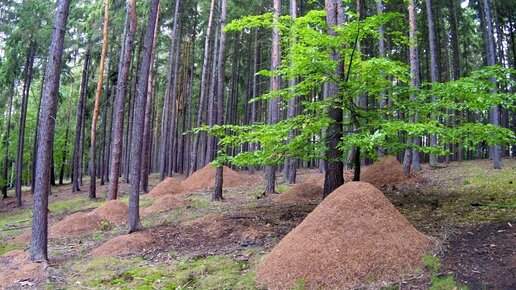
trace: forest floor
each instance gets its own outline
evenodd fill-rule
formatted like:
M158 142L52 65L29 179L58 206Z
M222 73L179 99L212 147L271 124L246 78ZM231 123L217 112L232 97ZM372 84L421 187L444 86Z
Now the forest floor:
M109 253L91 253L112 238L126 234L124 225L109 224L89 233L77 236L51 239L49 245L50 261L45 270L45 278L22 278L11 288L87 289L129 289L256 289L254 275L257 264L287 233L297 225L316 207L317 203L302 203L288 204L276 202L277 195L260 198L261 185L224 189L225 202L210 202L211 191L198 191L179 195L185 205L164 212L147 214L142 217L142 224L145 229L141 234L148 243L127 253L118 252L116 247L110 248ZM516 159L505 159L503 170L492 170L489 161L472 161L442 165L434 169L426 167L410 182L384 190L385 194L404 216L419 230L440 243L434 257L427 257L426 267L415 276L394 281L386 289L458 289L462 287L473 289L516 289L516 177ZM27 192L24 196L24 208L14 208L13 199L4 200L4 211L0 213L0 255L13 250L28 248L26 241L19 238L31 230L31 196ZM75 213L89 212L103 204L107 187L99 187L100 199L88 200L86 191L72 195L70 185L54 187L50 203L50 226ZM299 180L319 175L316 170L300 170ZM147 209L155 200L142 194L140 206ZM122 184L120 201L128 203L128 185ZM285 192L291 187L279 184L278 191ZM157 176L151 176L150 185L157 184ZM11 262L0 258L0 268ZM83 191L89 187L84 183Z

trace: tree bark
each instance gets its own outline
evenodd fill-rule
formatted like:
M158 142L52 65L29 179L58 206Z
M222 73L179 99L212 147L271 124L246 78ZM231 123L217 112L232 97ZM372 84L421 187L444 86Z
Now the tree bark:
M75 136L73 157L72 180L72 192L80 192L80 180L81 164L80 160L82 159L81 146L83 128L82 130L83 121L85 114L86 99L89 76L90 65L91 63L90 47L88 47L85 54L84 62L83 66L83 70L79 92L79 99L77 107L77 116L76 121Z
M496 56L494 40L494 34L493 30L491 12L488 0L484 0L482 1L485 19L487 36L486 48L487 60L487 65L492 66L496 64ZM493 169L501 169L501 145L496 145L491 148L493 155L492 154L493 162ZM500 110L498 105L494 105L490 113L491 124L495 126L500 126ZM494 77L491 81L496 84ZM492 93L497 94L496 90L493 90Z
M225 60L226 38L226 34L224 30L226 24L227 18L227 0L221 0L220 32L220 42L218 60L218 71L217 114L216 122L218 125L222 125L224 112L223 111L223 106L225 87ZM223 165L218 165L216 172L215 188L212 196L212 200L219 201L223 199ZM215 145L217 149L219 145ZM214 142L218 142L215 139Z
M279 19L281 12L281 0L274 0L273 3L274 16L273 21L272 44L271 55L271 71L277 71L280 67L281 58L280 43ZM275 189L276 177L275 166L265 166L265 177L266 181L265 190L265 194L271 194L276 192ZM268 124L271 125L278 123L279 119L279 104L278 97L275 97L268 100ZM280 76L276 75L271 78L271 91L279 91L281 88L281 80Z
M152 52L156 22L158 12L158 8L160 0L151 0L150 7L149 18L143 44L142 63L140 70L140 76L137 85L137 90L134 118L132 141L131 152L130 179L131 186L129 203L128 230L129 233L137 231L141 229L139 213L139 201L141 174L142 160L143 134L148 83L151 64Z
M51 44L49 49L48 62L45 74L45 83L42 98L41 111L38 134L38 153L36 163L36 175L35 179L33 215L32 232L30 250L30 260L34 261L43 260L48 260L47 248L48 238L48 195L50 191L50 170L53 146L53 141L55 125L55 119L58 101L57 101L60 79L61 65L65 34L70 4L68 0L59 0L57 4L57 10Z
M284 171L284 180L289 184L295 184L296 181L297 167L298 160L294 158L287 158ZM292 96L288 102L287 115L287 119L294 118L297 114L298 97ZM297 5L296 0L290 0L290 15L293 21L297 18ZM297 79L293 79L289 81L289 87L294 87L297 83ZM288 143L293 139L297 132L292 131L289 135Z
M410 46L409 51L410 57L411 79L413 87L420 87L419 70L419 58L416 35L417 31L415 5L414 0L409 0L409 44ZM412 143L418 145L420 141L418 137L409 137L407 141L407 148L405 152L405 156L403 164L404 172L405 175L409 175L411 167L416 171L420 171L421 169L419 158L419 152L415 149L410 148ZM409 122L413 123L418 121L418 117L416 113L414 116L411 116ZM415 101L415 96L411 94L410 99Z
M92 122L90 134L90 161L89 166L90 170L90 184L89 199L96 199L96 132L101 100L102 94L104 76L104 72L105 62L107 52L108 44L108 34L109 12L109 0L104 0L104 13L103 36L103 42L99 67L99 77L97 85L93 114L92 118Z
M332 122L326 132L326 142L327 150L325 156L325 178L323 196L327 196L344 183L343 172L344 167L343 160L343 152L337 147L343 136L343 109L335 105L328 110L328 114ZM337 35L333 27L343 25L345 17L342 1L334 0L325 0L326 19L329 29L329 35ZM342 79L344 71L341 56L334 50L331 54L331 58L338 63L336 70L336 75ZM324 97L333 99L338 98L338 86L334 82L327 84L327 95Z
M71 112L72 102L71 103L73 92L73 88L74 84L73 81L70 85L69 101L67 102L69 103L67 111L66 123L65 142L63 148L62 157L59 174L59 185L63 185L64 183L64 178L65 168L67 160L68 148L68 142L70 127Z
M117 198L118 190L118 182L120 174L120 163L122 140L124 117L124 106L129 69L132 56L132 51L134 43L134 39L136 28L136 21L135 0L127 0L127 12L128 26L126 26L124 36L124 42L121 48L119 70L117 84L117 92L115 98L114 104L113 141L111 152L111 164L109 180L110 180L110 184L108 194L108 199L112 200Z
M431 82L434 83L438 82L438 71L436 53L437 53L436 49L435 40L435 33L433 17L432 8L432 0L427 0L426 3L427 16L428 26L428 31L430 59ZM435 153L431 153L429 159L429 163L431 167L435 167L437 164L437 156ZM437 144L437 135L430 135L430 146L434 148ZM436 100L435 96L432 96L432 102L435 102Z
M213 16L215 9L215 0L211 0L210 13L207 26L205 42L204 49L204 54L201 77L199 104L197 115L196 127L200 127L202 124L202 118L205 107L204 105L206 96L206 87L208 80L208 67L209 57L210 39L213 21ZM188 175L190 175L197 170L198 153L199 141L199 134L195 134L191 153L191 164Z
M13 82L8 92L8 111L7 116L6 133L4 136L3 144L5 149L3 164L2 179L3 179L2 186L2 198L4 199L8 197L7 193L8 183L8 174L9 152L10 140L11 122L13 105L14 87L14 82Z
M175 63L179 60L176 60L176 50L178 50L177 43L177 33L181 4L181 0L177 0L176 2L174 14L174 23L171 38L169 55L168 68L164 100L164 106L161 125L161 133L159 163L160 180L164 180L166 174L168 176L166 152L168 152L169 141L168 137L170 133L169 128L170 107L174 105L170 102L172 85L172 79L175 69Z
M159 15L160 7L158 3L155 22L155 27L153 37L151 49L151 54L149 62L149 75L147 84L146 103L145 109L143 135L142 158L141 183L141 190L144 192L148 192L149 163L150 163L150 130L152 114L154 89L153 91L154 78L153 67L155 56L155 50L157 35L159 28Z
M24 82L22 96L22 100L20 116L20 122L19 129L17 154L16 169L15 191L16 199L16 206L21 208L22 204L22 195L21 188L22 184L23 168L23 159L26 123L27 110L28 100L32 78L32 74L33 66L36 50L36 46L35 42L31 41L30 47L27 56L24 72Z

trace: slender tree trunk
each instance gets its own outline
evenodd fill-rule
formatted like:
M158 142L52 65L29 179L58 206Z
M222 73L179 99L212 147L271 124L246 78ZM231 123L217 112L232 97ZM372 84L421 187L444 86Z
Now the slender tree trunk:
M181 47L181 29L176 29L176 48L174 54L175 59L173 76L171 100L172 103L170 115L170 134L167 136L169 145L169 154L168 152L169 160L168 175L172 176L174 170L176 165L175 161L176 149L176 144L177 139L175 137L177 133L177 115L178 109L177 102L179 76L179 59ZM180 28L181 26L181 19L178 15L178 21L176 25Z
M63 148L61 166L60 164L59 180L59 184L62 185L64 184L64 178L65 168L67 160L68 148L68 142L70 127L71 111L72 101L71 103L73 92L73 88L74 84L73 81L70 85L69 101L67 102L69 103L67 111L66 123L67 125L65 135L65 142Z
M86 99L89 76L90 65L91 63L90 47L88 47L85 54L84 62L83 66L83 70L79 92L79 99L77 109L77 116L76 121L75 136L73 157L72 180L72 192L80 192L80 181L81 163L82 157L81 148L83 128L83 121L85 114Z
M124 106L129 69L132 56L132 51L134 43L134 39L136 28L136 21L135 0L127 0L127 16L128 26L126 26L124 36L124 42L121 49L120 58L119 70L117 82L117 91L114 102L113 137L113 142L111 152L111 164L109 180L110 180L110 184L108 194L108 199L112 200L117 198L118 190L118 182L120 174L120 163L124 117Z
M220 32L220 43L218 59L218 71L217 114L217 118L216 123L222 126L224 113L223 110L223 106L225 87L225 60L226 38L226 34L224 30L226 24L227 16L227 0L221 0ZM223 165L218 165L216 172L215 188L212 196L212 200L219 201L223 199L222 191L223 187ZM216 148L219 146L215 144Z
M24 82L22 96L22 100L20 116L20 124L19 129L17 154L16 169L15 194L16 196L16 206L21 208L22 204L22 194L21 190L23 173L23 156L24 150L25 132L27 111L28 99L30 91L30 87L32 80L32 72L36 49L36 45L32 40L27 56L24 72Z
M279 69L281 60L279 26L279 18L281 14L281 0L274 0L273 3L274 16L273 21L272 44L271 55L271 71L275 71ZM279 105L278 96L273 98L269 99L268 104L268 119L267 117L268 124L273 125L279 122ZM265 189L265 194L271 194L276 192L275 189L276 177L275 166L265 166L265 178L266 182ZM279 91L281 88L281 79L278 75L271 78L271 91Z
M344 165L342 160L343 158L343 152L337 147L343 135L343 112L341 108L334 104L327 112L333 123L328 128L326 132L326 144L327 148L325 159L325 167L324 198L344 183L343 172ZM326 20L329 27L329 35L337 35L333 27L343 25L345 17L342 2L337 0L325 0ZM336 75L342 78L344 73L343 63L339 54L334 50L331 54L331 58L338 63L336 71ZM334 82L327 84L327 94L324 98L333 99L337 98L339 88Z
M485 18L487 37L486 47L487 61L488 66L496 65L496 58L493 29L492 22L491 12L488 0L483 0L483 7ZM501 169L501 145L496 145L491 148L493 155L492 154L493 162L493 169ZM498 105L494 105L490 113L491 124L495 126L500 126L500 110ZM491 82L496 83L494 77ZM497 94L496 90L493 90L492 93Z
M161 135L159 155L160 173L160 180L164 180L166 174L168 176L166 152L168 152L169 140L168 136L170 135L169 126L170 109L172 105L170 100L171 96L172 83L172 79L175 67L175 63L179 61L176 58L176 50L178 50L177 43L178 43L177 34L181 4L181 0L177 0L175 5L174 18L174 23L171 38L169 55L168 68L164 101L164 106L161 125Z
M431 82L434 83L438 82L438 71L436 55L435 34L434 24L432 10L432 0L427 0L426 5L428 25L428 32L429 44L430 60ZM431 167L435 167L437 164L437 156L435 153L431 153L429 159L429 163ZM437 144L437 135L430 135L430 146L434 148ZM435 102L436 100L435 96L432 96L432 102Z
M219 32L220 28L219 25L216 25L214 43L212 53L211 73L208 98L207 125L212 128L215 124L217 112L216 111L216 90L215 92L217 81L217 55L219 48ZM202 162L203 166L207 163L213 161L214 157L214 146L215 138L208 134L204 134L205 138L206 148L206 152L204 162Z
M202 120L203 112L205 108L204 105L206 96L206 88L208 81L208 67L209 57L210 39L213 21L213 16L215 9L215 0L211 0L210 12L206 34L204 49L204 56L202 68L201 79L200 91L199 104L197 115L197 120L196 127L200 127L202 124ZM193 144L191 155L191 164L188 176L194 173L197 169L199 138L199 134L195 134Z
M107 52L108 44L108 34L109 12L109 0L104 0L104 13L103 36L103 41L99 71L99 77L97 85L93 114L92 118L92 122L90 134L90 162L89 166L90 170L90 184L89 199L96 199L96 132L101 100L104 76L104 72L105 62Z
M61 64L66 27L69 11L69 0L59 0L57 4L57 10L51 44L49 50L47 68L45 74L45 84L42 99L42 103L38 134L38 153L36 163L36 179L34 191L34 198L32 232L30 250L30 260L34 261L43 260L48 260L47 250L48 236L47 238L48 226L48 195L50 191L50 171L57 104L57 100L60 80Z
M141 187L142 192L148 192L149 162L150 164L150 130L152 114L154 89L153 91L154 78L154 74L152 68L154 64L156 40L157 40L157 35L159 28L159 15L160 7L158 3L156 15L155 26L152 43L150 60L149 61L149 74L147 86L146 102L146 106L144 118L144 127L142 153Z
M158 12L159 0L152 0L150 6L149 19L143 42L142 63L140 70L140 76L138 79L137 90L134 118L132 142L131 151L130 178L131 187L129 203L128 230L129 233L137 231L141 229L139 213L139 201L141 174L142 160L143 134L148 83L151 64L153 43L156 24L156 20Z
M416 34L417 32L416 20L415 5L414 0L409 0L409 24L410 28L409 33L410 50L409 48L412 85L415 87L419 87L420 83L419 76L419 59ZM415 149L410 148L412 144L418 145L420 141L418 137L409 137L407 141L407 145L408 147L405 152L405 156L403 166L405 175L409 175L411 166L413 170L418 171L422 169L419 162L419 152ZM409 123L410 121L412 123L417 122L418 117L416 113L414 116L410 117ZM412 95L411 94L410 99L414 101L416 96Z
M296 182L297 166L298 160L294 158L287 158L284 171L284 179L286 183L293 184ZM287 115L287 119L294 118L297 114L297 110L298 100L296 96L291 96L291 98L288 102ZM296 0L290 0L290 15L293 20L297 18L297 5ZM297 79L293 79L289 81L289 87L294 87L297 83ZM297 132L292 131L289 135L288 143L293 139Z
M2 179L3 179L2 186L2 195L4 199L8 197L7 193L8 183L8 175L9 151L10 141L11 121L13 105L14 87L14 82L13 82L8 92L8 109L6 127L6 133L4 136L3 144L5 149L4 156L3 164Z

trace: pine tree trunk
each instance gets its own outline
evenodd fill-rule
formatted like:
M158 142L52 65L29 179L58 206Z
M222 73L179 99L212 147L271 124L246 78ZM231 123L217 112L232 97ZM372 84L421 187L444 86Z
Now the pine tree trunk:
M217 113L216 123L219 125L222 125L224 112L223 111L223 107L225 87L225 60L226 38L226 34L224 30L226 24L227 18L227 0L221 0L220 32L220 43L218 59L218 70ZM223 199L222 191L223 187L223 165L219 165L216 170L215 188L212 196L212 200L219 201ZM215 145L216 149L219 145ZM218 142L215 139L214 142Z
M211 0L210 11L206 33L205 43L204 48L204 54L201 77L200 93L198 110L197 115L196 127L200 127L202 123L202 118L205 107L204 105L206 96L206 88L208 81L208 69L210 42L211 33L213 21L213 16L215 9L215 0ZM198 156L198 151L200 134L195 134L191 153L191 163L188 176L197 170Z
M67 111L66 124L65 141L62 154L62 158L59 173L59 185L63 185L64 183L64 178L65 168L67 160L68 148L68 141L70 128L71 110L72 105L71 103L73 92L73 88L74 84L73 81L70 85L69 101L67 102L69 103Z
M57 101L60 79L61 65L65 34L70 5L68 0L59 0L57 4L57 10L51 44L49 50L47 67L45 73L45 84L42 99L41 111L38 134L38 153L36 163L36 179L34 191L34 198L32 230L30 250L30 260L35 261L44 260L48 260L47 250L48 236L48 195L50 191L50 186L49 182L55 124L55 119L58 99Z
M325 179L323 197L327 196L344 183L343 174L344 165L342 160L343 158L343 152L337 147L343 135L343 111L339 106L333 106L328 111L328 115L333 122L328 128L326 132L326 144L327 148L325 159ZM333 27L343 25L345 16L342 2L337 0L325 0L326 20L329 27L329 35L337 35ZM331 53L331 58L338 63L336 71L336 76L342 78L344 72L343 63L339 54L335 51ZM324 98L332 99L337 98L338 92L338 85L330 82L327 86L327 93Z
M28 99L30 91L30 87L32 80L32 72L36 49L36 44L32 41L27 55L24 72L24 82L22 96L22 100L20 116L20 120L17 151L16 172L15 188L16 204L17 208L22 206L22 194L21 190L23 173L23 160L24 146L25 136L26 122Z
M431 82L434 83L438 82L438 71L436 55L435 34L434 24L432 10L432 0L427 0L426 4L428 27L428 29L430 60ZM437 157L435 153L431 153L429 159L429 163L431 167L435 167L437 164ZM437 144L437 135L430 135L430 146L434 148ZM435 102L436 100L435 96L432 96L432 102Z
M108 199L112 200L117 198L118 190L118 182L120 174L120 163L124 117L124 107L129 69L132 57L132 53L136 28L136 21L135 0L127 0L127 16L126 16L128 23L124 30L124 42L121 49L120 58L119 70L117 82L117 90L114 102L113 137L111 152L111 164L109 180L110 180L110 184L108 194Z
M179 29L181 26L181 19L178 15L178 20L177 24L178 28L175 36L176 42L175 46L176 48L174 54L175 59L173 77L171 99L172 103L170 115L170 134L167 136L169 145L169 160L168 175L172 176L174 170L176 165L175 159L176 153L176 144L177 139L175 138L177 131L177 112L178 108L177 103L178 99L177 97L178 93L179 71L179 65L180 59L179 59L181 48L181 29Z
M280 43L280 33L278 25L279 25L279 18L281 14L281 0L274 0L273 3L274 16L273 21L272 44L271 55L271 71L275 71L279 69L281 60ZM265 178L266 182L265 189L265 194L272 194L276 192L275 188L276 178L275 166L265 166ZM279 122L279 112L278 97L275 97L268 100L268 116L267 120L269 125L273 125ZM271 91L279 91L281 88L281 79L278 75L271 77Z
M82 127L85 114L86 99L89 76L90 65L91 63L90 47L88 47L85 54L84 62L83 66L83 70L79 92L79 99L77 107L77 113L75 133L74 150L73 154L72 183L72 192L80 192L80 182L81 162L80 162L82 158L81 147L83 129Z
M159 28L159 15L160 7L158 3L156 15L155 27L153 36L149 68L149 74L147 86L146 102L146 106L144 118L144 124L142 152L141 186L141 190L144 192L148 192L148 184L150 156L150 130L152 114L154 89L153 91L154 79L153 67L155 56L155 50L157 35Z
M5 149L3 163L2 177L3 181L2 182L2 198L4 199L8 197L7 193L8 183L8 174L9 152L10 140L11 122L13 107L14 86L14 82L13 82L8 92L8 107L6 128L6 132L4 136L3 144Z
M409 37L410 48L409 48L412 85L415 87L419 87L420 83L419 76L419 59L416 34L417 32L415 5L414 0L409 0L409 28L410 26ZM419 145L420 141L418 137L409 137L407 141L407 147L403 164L404 172L405 175L409 175L411 168L416 171L420 171L421 169L419 158L419 152L415 149L411 148L412 144ZM417 114L410 117L409 122L413 123L417 122L418 118ZM412 95L410 97L411 101L415 101L416 96Z
M158 8L160 0L151 0L150 7L149 18L146 32L144 37L142 57L142 63L140 69L140 77L138 78L134 117L131 152L130 179L131 186L129 204L128 228L128 233L132 233L141 229L139 213L139 201L142 161L143 135L144 124L146 108L146 100L149 76L151 65L152 53Z
M109 12L109 0L104 0L104 13L103 36L103 42L101 54L101 58L99 66L99 78L98 80L95 98L90 135L90 161L89 166L90 170L90 184L89 199L96 199L96 132L101 100L102 94L104 76L104 72L105 62L107 52L108 44L108 34Z
M298 161L293 158L288 158L285 165L284 172L284 180L289 184L295 184L296 180L297 169L297 165ZM288 102L287 115L287 119L293 119L297 114L297 109L298 101L297 97L293 96ZM296 0L290 0L290 15L293 20L297 18L297 5ZM297 79L293 79L289 81L289 87L294 87L297 83ZM297 132L292 131L289 135L288 143L293 139Z
M159 155L160 176L160 180L164 180L165 175L169 176L168 171L167 162L168 158L166 158L169 146L169 139L168 137L170 133L169 128L170 109L173 105L171 101L172 78L176 67L175 63L179 61L176 58L176 50L178 50L177 43L178 43L177 34L181 4L181 0L177 0L175 6L174 19L174 23L171 38L169 56L167 78L164 99L164 106L161 125L161 135Z
M492 66L496 64L496 57L494 40L494 36L492 24L492 20L490 8L488 0L483 0L483 8L484 12L487 36L486 48L487 60L487 65ZM501 169L501 145L496 145L491 148L493 155L492 154L493 162L493 169ZM491 124L495 126L500 126L500 113L499 106L495 105L491 110L490 114ZM497 94L496 90L493 90L492 93ZM492 82L496 83L493 77Z

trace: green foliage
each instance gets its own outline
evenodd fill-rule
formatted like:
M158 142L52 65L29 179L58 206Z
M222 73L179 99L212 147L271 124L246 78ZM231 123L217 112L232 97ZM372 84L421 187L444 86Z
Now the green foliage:
M217 126L196 128L193 133L205 132L218 137L221 149L215 164L231 163L238 166L249 165L275 165L283 163L286 158L297 158L304 160L323 157L325 151L323 131L333 122L326 115L328 108L337 107L343 109L345 134L338 146L344 151L359 147L365 156L375 158L379 146L394 154L410 147L425 153L448 154L444 144L460 142L465 149L473 149L477 144L500 145L510 144L516 137L513 131L488 124L471 123L466 119L461 119L456 122L449 122L448 110L459 110L466 113L484 114L495 105L511 110L516 102L515 95L507 93L495 93L496 83L514 86L513 77L516 71L497 66L487 67L457 81L416 88L411 85L409 69L406 64L385 58L369 58L357 49L356 42L368 38L378 38L378 26L399 27L403 16L396 13L386 13L369 17L359 22L353 14L346 25L334 28L338 35L332 36L326 33L325 11L314 10L294 20L283 16L278 24L283 35L282 42L284 55L281 67L278 71L260 71L259 75L267 77L279 75L285 80L298 79L296 85L276 91L269 92L251 101L278 98L284 107L289 99L296 97L306 98L301 104L302 111L300 115L273 125L257 124L246 126ZM272 27L272 13L245 17L229 24L226 29L232 31ZM400 134L409 137L437 136L438 142L435 147L431 147L408 144L399 138ZM328 82L338 85L338 94L325 100L307 98ZM239 153L235 156L227 156L226 149L239 147L244 144L257 144L255 151ZM407 40L399 31L387 29L387 33L394 43L407 44ZM359 101L366 96L370 104L378 104L386 95L389 99L389 106L365 108ZM343 64L343 74L337 76L335 72L340 60ZM337 52L340 57L336 60L330 57L331 52ZM298 134L294 137L289 136L292 131ZM418 115L416 123L411 120ZM415 100L408 98L415 95ZM437 100L429 102L432 97Z

